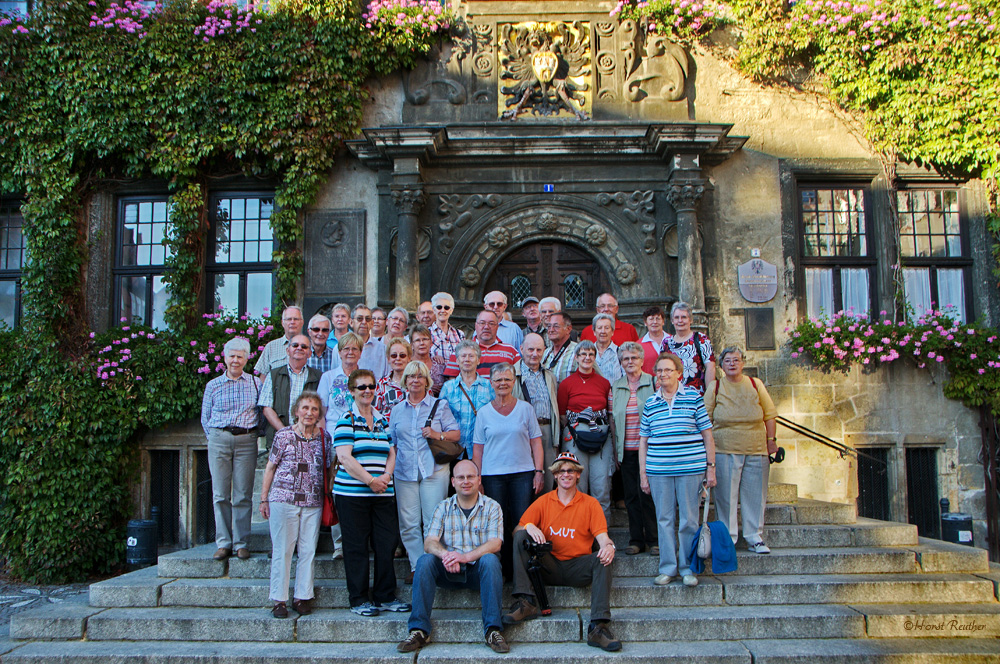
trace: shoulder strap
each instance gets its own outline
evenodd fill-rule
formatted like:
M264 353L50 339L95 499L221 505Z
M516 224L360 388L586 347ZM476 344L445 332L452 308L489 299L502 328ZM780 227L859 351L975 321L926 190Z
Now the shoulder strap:
M434 403L426 421L425 426L431 426L433 418L440 403L441 399L436 399Z
M460 388L463 394L468 401L473 411L474 416L478 414L477 409L475 405L470 396L466 390L462 381L461 376L457 376L455 380L457 380Z

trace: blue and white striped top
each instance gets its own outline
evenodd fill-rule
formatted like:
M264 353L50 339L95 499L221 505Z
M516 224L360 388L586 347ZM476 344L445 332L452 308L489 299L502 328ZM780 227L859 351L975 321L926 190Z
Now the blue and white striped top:
M346 411L337 422L333 438L334 449L344 446L350 446L352 455L371 475L377 477L385 472L388 455L393 444L388 436L388 422L377 410L373 409L375 423L372 432L367 429L365 418L360 415L355 404L351 411ZM334 494L346 496L365 497L381 497L394 495L394 488L391 482L385 492L377 494L361 481L351 476L341 464L334 479Z
M671 404L664 398L660 389L645 402L640 422L640 437L647 437L646 475L675 476L705 473L707 465L707 455L701 432L712 428L702 397L698 391L681 385Z

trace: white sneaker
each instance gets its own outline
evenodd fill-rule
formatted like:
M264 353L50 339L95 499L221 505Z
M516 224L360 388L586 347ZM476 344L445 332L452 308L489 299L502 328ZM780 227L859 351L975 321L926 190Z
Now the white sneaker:
M772 551L761 541L756 542L748 544L748 550L755 553L760 554L768 554Z
M343 553L341 548L336 548L333 554L332 559L335 560L339 559L343 559Z
M691 574L685 574L682 578L682 582L684 586L690 587L694 587L698 585L698 579L695 575Z
M662 586L667 585L672 581L674 577L670 575L666 574L660 574L654 578L654 584Z

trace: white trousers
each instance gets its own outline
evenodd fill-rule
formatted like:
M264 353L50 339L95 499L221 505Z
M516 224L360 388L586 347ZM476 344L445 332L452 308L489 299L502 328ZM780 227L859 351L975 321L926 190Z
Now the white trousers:
M293 551L297 548L298 552L295 581L294 598L299 600L312 599L314 595L314 558L319 535L322 507L299 507L284 503L271 502L269 523L272 545L272 557L270 579L270 599L274 602L287 602Z

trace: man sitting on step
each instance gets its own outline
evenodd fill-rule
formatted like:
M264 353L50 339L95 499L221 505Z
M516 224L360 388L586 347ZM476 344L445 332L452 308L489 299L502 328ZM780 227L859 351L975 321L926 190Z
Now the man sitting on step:
M514 603L511 611L502 617L504 624L516 624L540 615L527 569L530 555L525 545L529 538L539 544L551 541L553 551L540 556L541 576L545 584L581 587L591 585L591 608L587 644L610 652L620 650L622 646L609 629L610 616L611 566L615 553L615 546L608 534L607 522L598 500L576 489L584 467L573 453L565 452L558 456L550 467L556 481L556 489L541 496L525 511L514 534ZM595 538L599 545L598 551L592 552Z
M414 572L411 615L408 622L409 636L397 645L397 651L406 653L418 650L429 642L431 630L430 616L437 587L478 589L481 597L482 618L486 644L498 653L509 653L509 647L502 633L503 624L501 620L502 572L498 554L501 548L503 535L502 511L498 503L480 492L481 480L479 468L471 460L463 460L455 465L451 482L457 493L437 504L424 543L425 553L419 558Z

